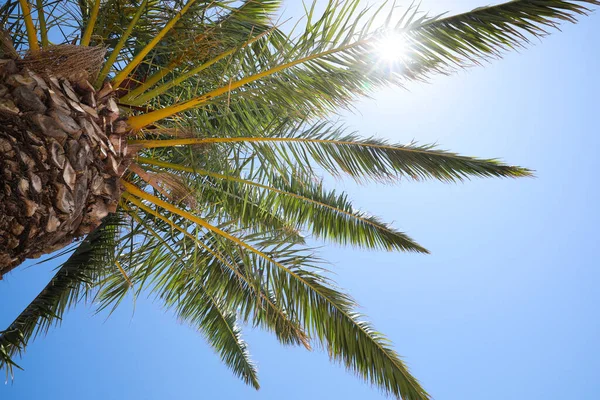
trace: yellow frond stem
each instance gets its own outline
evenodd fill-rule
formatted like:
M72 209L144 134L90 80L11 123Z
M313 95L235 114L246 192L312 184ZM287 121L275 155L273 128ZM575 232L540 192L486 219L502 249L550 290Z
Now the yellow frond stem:
M92 9L89 20L81 40L80 43L81 46L89 46L90 40L97 20L100 4L100 0L96 0Z
M149 78L141 85L122 98L121 101L126 104L138 106L143 104L155 97L163 93L169 89L196 75L202 71L247 46L255 42L273 30L269 30L247 41L237 48L231 49L221 54L191 70L178 76L173 80L166 83L146 93L145 92L174 70L180 64L177 60L153 75Z
M132 282L118 261L119 260L115 260L115 264L124 278L128 283L130 287L133 287L133 283Z
M210 224L203 219L196 216L169 203L164 201L157 197L143 191L133 184L122 179L121 182L127 192L142 200L147 201L170 212L186 219L208 230L221 236L246 249L256 253L258 255L274 263L277 263L265 254L236 237Z
M189 0L186 4L165 26L134 58L130 63L122 69L113 80L113 87L117 88L141 62L147 55L165 36L197 0Z
M158 240L174 254L175 254L175 250L166 242L164 238L160 236L157 232L145 223L128 205L125 201L128 201L136 205L140 208L144 209L147 213L163 220L168 223L172 224L170 220L167 219L155 211L144 205L138 199L127 193L124 193L120 202L121 207L137 222L146 230L153 236ZM177 254L178 259L179 261L182 257ZM140 207L138 203L141 205Z
M174 170L195 173L203 174L208 171L196 169L192 167L187 167L182 165L165 162L151 158L137 156L136 160L142 163L160 167Z
M226 260L219 254L215 252L199 240L189 232L155 210L147 206L140 200L129 193L124 193L123 198L127 201L135 205L150 215L161 220L190 239L200 247L207 251L216 258L231 269L240 279L245 280L245 278L231 263Z
M157 110L149 113L131 117L127 120L129 124L135 131L161 120L177 114L197 107L212 99L248 84L303 63L307 62L338 52L346 50L364 43L366 40L355 42L355 43L315 54L277 66L257 74L242 79L216 89L201 96L194 99Z
M170 225L172 229L174 229L180 232L194 241L198 245L202 244L196 238L184 229L180 227L169 219L156 211L145 205L138 199L125 191L122 196L121 204L124 210L129 213L129 215L146 229L166 246L170 249L172 249L170 245L166 243L163 237L162 237L142 220L124 201L130 202L150 215Z
M45 14L43 6L43 0L36 0L37 14L39 22L40 29L41 43L41 48L47 47L49 43L48 39L48 35L46 23Z
M137 23L142 14L146 11L146 7L148 0L143 0L138 9L132 20L128 26L125 32L122 34L120 39L105 63L96 81L95 86L99 89L108 75L118 56L120 52L125 45Z
M127 192L138 198L149 202L170 212L186 219L208 230L221 236L242 247L287 271L291 274L297 277L293 272L286 267L272 259L266 254L257 249L238 238L212 225L205 220L164 201L159 198L141 190L136 186L122 179L121 181Z
M38 52L40 49L38 42L37 36L37 32L32 18L31 11L29 4L27 0L18 0L22 11L27 33L29 49L32 53Z
M315 143L345 145L357 145L365 147L393 150L399 150L416 153L428 153L423 150L414 149L407 147L403 147L365 143L359 143L348 141L343 141L323 139L287 138L265 137L231 137L229 138L187 138L177 139L155 140L132 140L127 143L145 149L205 144L232 143L238 143L242 142L247 143L275 142L290 143Z

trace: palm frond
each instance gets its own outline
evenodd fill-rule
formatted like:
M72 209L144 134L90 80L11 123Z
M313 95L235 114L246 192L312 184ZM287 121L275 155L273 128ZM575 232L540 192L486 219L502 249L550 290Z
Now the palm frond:
M565 22L575 23L577 16L585 16L591 11L585 5L600 5L598 0L516 0L497 5L477 8L469 12L447 17L409 19L402 25L392 28L406 34L409 50L406 56L414 66L419 66L413 71L418 74L428 73L432 70L443 72L466 66L480 63L491 58L501 57L504 52L526 46L532 38L540 38L546 36L549 28L558 29L559 24Z
M212 180L197 176L181 176L181 174L170 174L166 175L175 177L180 185L176 193L169 193L157 182L166 172L161 172L149 174L140 167L133 164L130 170L138 175L146 176L143 180L151 186L159 194L164 198L177 205L194 211L198 211L196 204L202 204L201 213L210 213L214 219L223 219L235 222L238 226L250 231L278 231L285 232L290 240L302 240L295 228L293 221L288 220L274 209L265 204L259 193L248 190L244 187L239 187L235 191ZM153 179L151 178L156 176L160 178Z
M196 329L200 330L210 344L219 354L223 362L238 376L246 383L258 390L259 386L256 367L250 358L246 343L241 337L241 332L236 323L236 317L235 310L231 310L231 303L218 298L215 294L211 294L207 289L201 275L197 273L197 265L204 265L204 258L196 256L183 258L170 246L166 245L166 254L171 256L171 263L183 263L180 274L169 273L163 276L168 277L168 285L161 290L160 297L167 308L172 308L178 317Z
M187 145L210 144L226 144L237 143L251 148L257 152L265 153L279 151L279 159L295 165L304 165L310 169L311 164L316 163L335 176L347 174L358 180L372 179L387 182L403 177L416 180L427 179L435 179L443 181L453 181L462 180L470 176L481 177L522 177L531 175L531 171L524 168L506 165L494 159L482 159L464 156L437 149L432 145L418 145L411 143L407 145L391 144L383 140L373 138L363 139L353 134L345 134L343 129L332 127L327 123L320 123L302 131L302 126L287 132L276 130L263 136L174 139L160 140L132 140L129 144L146 148L156 148Z
M221 191L237 193L241 187L247 187L257 193L251 197L260 199L261 209L275 210L282 215L282 220L301 226L307 226L316 237L322 237L344 245L348 244L371 249L397 250L427 252L424 248L416 243L405 234L394 229L376 218L354 210L346 195L338 194L334 191L326 191L321 183L316 181L309 176L272 176L268 179L269 185L255 181L238 177L234 174L227 175L160 161L154 159L139 157L139 162L171 170L187 172L200 177L208 176L218 180L213 184L222 187ZM243 210L248 212L250 221L259 220L260 215L250 214L249 210Z
M146 104L147 100L155 97L193 76L198 74L218 62L232 55L241 48L245 47L261 39L264 35L272 33L275 29L270 25L270 18L281 4L281 0L246 0L238 7L233 8L222 17L217 19L214 24L207 24L206 29L191 39L186 49L173 54L167 65L161 66L150 76L145 79L140 85L123 96L120 102L132 105ZM216 54L204 54L205 44L212 40L218 41ZM147 91L166 77L170 77L158 88Z
M194 237L191 233L132 198L127 199L138 208L137 213L132 213L132 218L140 222L143 231L155 240L144 239L144 244L135 248L134 253L127 253L124 247L119 256L133 283L126 286L117 272L103 278L96 299L103 309L112 302L118 302L134 284L140 290L144 287L150 293L155 293L168 309L173 309L179 318L204 334L207 340L236 375L252 386L258 388L256 369L249 357L246 344L241 338L236 313L245 321L249 319L258 326L273 330L284 344L303 344L308 347L308 340L296 322L292 322L270 297L260 291L247 273L237 266L240 262L238 257L223 253L215 241ZM184 235L184 240L173 240L178 235L165 229L164 222ZM145 214L158 219L143 221L140 216Z
M188 283L179 281L177 285L194 286L181 288L177 286L173 288L173 293L185 295L174 299L166 299L167 306L174 304L177 315L194 326L198 326L203 333L206 339L219 354L224 363L247 384L251 385L258 390L259 386L256 367L250 358L246 343L241 337L241 332L236 323L236 313L225 308L225 303L216 299L204 290L201 284L196 282Z
M108 75L117 59L121 51L124 47L129 39L141 16L148 11L146 8L149 0L142 0L142 2L139 6L138 10L131 20L126 30L120 36L119 40L112 50L108 58L104 64L99 74L95 84L98 89L102 84Z
M303 322L303 326L318 340L324 344L331 358L362 378L374 384L385 393L407 400L429 399L429 395L412 375L397 353L392 349L390 341L377 331L357 313L353 310L356 306L351 298L333 288L321 274L308 271L298 266L289 265L258 255L256 262L263 267L270 280L269 285L275 292L275 296L284 304L289 313L296 316Z

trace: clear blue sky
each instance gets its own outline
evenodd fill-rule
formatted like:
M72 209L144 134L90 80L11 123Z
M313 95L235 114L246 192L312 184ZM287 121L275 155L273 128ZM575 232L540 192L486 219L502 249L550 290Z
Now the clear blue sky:
M411 84L408 91L388 89L357 105L361 115L347 116L345 122L367 136L375 135L397 141L438 142L442 147L469 155L496 157L537 170L537 178L520 180L474 180L463 184L403 183L398 185L357 187L347 181L337 185L350 193L357 206L396 223L433 252L428 256L356 251L329 245L322 254L332 262L338 283L356 297L377 328L387 334L429 392L438 400L553 399L600 399L600 325L598 314L600 273L598 260L600 215L599 162L600 10L576 26L570 25L523 52L453 76L436 78L429 84ZM149 300L139 299L135 307L123 306L107 321L105 315L93 316L93 308L82 306L68 314L62 326L31 345L13 383L0 386L0 399L261 399L384 399L381 393L330 362L323 352L281 347L273 337L248 328L245 337L259 366L262 389L257 393L236 379L198 335ZM5 327L48 281L53 264L18 270L0 282L0 326ZM490 2L473 0L423 1L423 9L460 11ZM288 15L297 11L290 5Z

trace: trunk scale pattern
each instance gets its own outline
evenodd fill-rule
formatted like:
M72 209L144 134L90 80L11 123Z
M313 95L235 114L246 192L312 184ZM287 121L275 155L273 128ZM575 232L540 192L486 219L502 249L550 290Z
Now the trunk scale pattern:
M119 180L129 165L125 135L128 131L126 122L120 115L112 87L107 82L98 92L83 76L88 74L74 71L71 79L48 69L42 72L31 70L31 64L8 58L0 60L0 276L29 258L36 258L64 247L93 230L107 214L115 211L122 191Z

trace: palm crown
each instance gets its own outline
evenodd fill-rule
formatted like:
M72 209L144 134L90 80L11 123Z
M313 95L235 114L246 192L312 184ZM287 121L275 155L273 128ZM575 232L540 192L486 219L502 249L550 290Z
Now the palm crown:
M110 193L90 194L83 212L93 230L84 240L64 249L73 253L43 290L0 336L0 361L8 373L16 365L12 358L24 349L30 338L54 325L69 307L86 297L98 302L100 309L116 307L129 292L154 294L180 318L201 331L232 371L253 387L259 388L256 368L241 337L239 322L271 330L283 344L310 346L312 342L325 346L331 357L387 393L407 399L426 399L428 395L384 337L355 312L355 302L326 278L321 261L306 243L303 234L366 249L427 252L425 248L381 220L353 208L346 196L323 187L321 173L389 183L402 179L455 181L470 177L522 177L532 174L527 169L505 165L497 160L468 157L416 143L401 145L374 138L364 139L325 119L331 112L384 85L398 85L479 64L546 34L547 29L586 13L595 0L518 0L453 16L428 17L415 7L360 10L359 0L331 1L318 17L313 3L295 34L286 32L272 20L281 2L274 0L219 1L101 0L53 2L6 1L0 13L6 34L2 45L3 55L51 86L58 76L55 92L65 97L73 116L79 108L104 124L94 153L110 172L102 187L118 178ZM376 52L382 40L391 35L402 38L405 50L402 59L392 64L383 62ZM83 97L93 92L98 112ZM76 97L70 97L65 81L75 86ZM72 229L68 242L86 232ZM15 262L0 267L3 274L19 264ZM41 255L23 253L18 260ZM65 173L59 183L69 185Z

